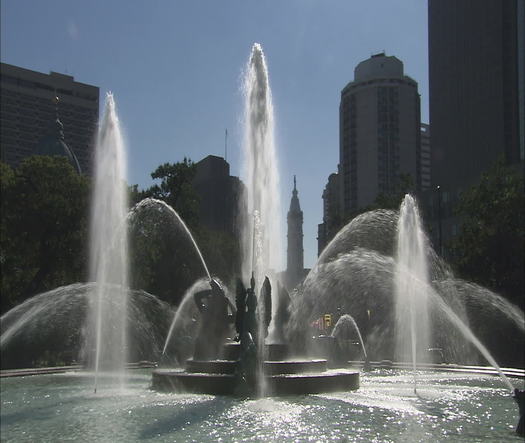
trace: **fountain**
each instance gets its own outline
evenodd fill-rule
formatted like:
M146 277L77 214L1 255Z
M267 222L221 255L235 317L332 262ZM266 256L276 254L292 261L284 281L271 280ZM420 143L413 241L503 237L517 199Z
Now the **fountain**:
M254 44L245 73L244 89L245 97L245 117L244 170L247 184L246 201L247 214L242 239L244 281L251 275L250 285L246 290L241 281L237 289L237 307L230 310L234 313L237 309L236 325L245 324L237 329L239 343L226 343L222 352L212 358L203 358L201 342L215 341L204 332L211 328L217 328L217 323L225 323L214 336L223 336L223 330L227 329L226 311L219 309L210 317L206 304L202 309L198 293L190 292L185 298L174 319L168 337L167 344L176 330L175 324L189 315L180 313L192 306L191 297L195 298L198 308L202 313L199 333L194 333L195 350L193 359L187 359L186 370L165 368L153 371L153 387L160 390L188 391L201 393L226 394L238 393L261 396L296 393L310 393L358 388L359 376L355 371L327 371L326 360L286 359L288 352L286 344L273 342L269 337L281 335L275 324L274 317L285 318L282 307L282 292L271 290L278 287L273 271L279 266L280 252L278 184L278 170L274 139L273 108L265 58L261 46ZM280 306L279 315L274 316L272 306ZM212 295L217 287L211 279ZM218 297L228 300L227 294Z
M415 330L415 335L420 343L416 349L416 360L423 364L430 363L430 355L426 353L430 346L441 349L444 361L468 364L476 363L477 355L470 342L459 328L451 327L450 311L466 326L470 325L465 300L471 310L478 307L480 312L491 317L493 324L484 326L483 337L488 336L504 324L513 324L517 335L523 334L523 311L495 294L454 277L447 265L436 255L422 233L413 198L408 196L403 204L400 217L395 211L378 210L367 212L355 218L341 230L323 252L302 286L299 296L293 297L289 333L298 348L307 349L308 330L303 327L325 313L334 313L338 311L351 314L361 330L370 359L411 362L413 368L410 309L416 309L414 318L422 323L414 322L414 328L428 327L428 332ZM417 228L407 236L406 224ZM399 233L403 238L398 242L398 225L400 225ZM415 308L410 308L412 300L416 300ZM418 260L411 264L410 259L418 256ZM411 282L411 286L402 286L407 282ZM476 305L470 301L476 297ZM445 312L444 306L448 306L449 310ZM411 248L416 250L406 254Z
M282 241L280 230L279 172L274 137L274 120L272 99L266 62L262 47L257 43L252 46L251 54L245 70L244 81L245 108L244 121L245 131L243 149L243 173L246 184L246 203L247 219L243 224L242 248L243 252L243 277L247 282L253 271L258 289L264 278L279 269L282 252L281 247Z
M91 224L90 251L90 279L96 282L95 294L90 304L88 346L94 341L95 347L95 392L97 388L97 377L100 369L109 370L119 375L119 383L123 385L125 365L128 360L127 351L128 267L127 229L123 228L127 212L126 166L125 149L113 95L109 93L106 97L106 102L104 116L100 127L95 150L95 169Z
M81 362L83 366L94 371L94 387L96 392L99 373L116 378L115 383L122 387L126 378L125 367L131 359L156 359L159 353L158 346L159 336L165 333L163 325L172 308L152 295L142 291L129 291L127 279L128 269L127 224L137 213L141 213L140 206L127 215L126 157L124 143L113 95L109 93L106 97L104 114L96 142L90 234L90 279L93 283L77 283L34 296L2 316L0 346L3 356L7 362L1 367L19 366L20 357L13 355L15 348L32 350L26 364L31 367L47 354L59 355L59 362L73 363ZM133 336L133 344L128 343L128 335Z
M395 288L396 334L396 356L398 361L407 361L412 360L412 368L415 375L417 370L417 362L425 362L430 344L430 334L431 326L426 291L421 289L428 286L428 271L427 258L428 242L422 229L420 219L415 201L412 196L407 195L401 205L398 223L397 247L396 262L394 274ZM416 389L416 379L414 379L414 389ZM407 344L411 346L407 349Z
M343 362L344 361L355 360L351 358L352 350L348 346L356 343L354 341L350 343L350 341L353 337L352 331L357 335L358 344L361 348L364 362L364 370L370 370L369 361L364 342L359 328L354 318L348 314L344 314L339 318L332 331L331 336L335 338L338 345L338 354L342 354Z
M246 171L249 208L243 240L244 260L242 283L255 276L249 287L238 285L235 322L230 322L229 311L222 316L234 337L234 323L242 343L227 340L210 360L193 359L201 310L207 310L212 296L220 297L219 305L234 304L232 291L212 277L201 254L198 260L202 276L188 289L173 318L168 307L150 294L125 289L126 264L116 257L120 271L102 266L105 254L125 250L125 223L121 210L111 224L114 230L105 243L99 242L92 269L105 269L95 283L73 285L35 296L2 317L0 343L3 355L17 344L45 346L42 334L49 327L56 336L80 323L88 308L95 332L84 331L88 341L83 350L90 368L113 369L120 378L97 376L98 394L93 394L93 372L70 366L64 374L16 378L2 377L2 438L17 440L58 440L64 436L80 440L149 439L154 441L281 440L326 440L383 441L443 439L468 442L474 439L510 440L514 437L515 411L509 404L508 390L525 379L525 371L498 367L505 388L492 369L472 365L478 351L497 369L496 361L470 327L464 300L474 299L487 313L513 325L521 335L525 328L523 313L494 293L455 278L445 263L433 252L424 235L414 199L407 195L399 212L379 210L361 214L344 227L325 250L301 287L284 298L272 270L278 268L278 243L272 240L278 229L278 210L267 197L278 195L260 191L266 182L266 190L277 186L272 108L267 69L261 47L255 44L246 73ZM325 313L332 313L341 312L331 337L346 340L354 329L371 372L327 368L327 360L312 358L311 321ZM188 242L191 235L176 212L160 201L146 200L132 210L126 220L132 226L144 214L156 220L165 215ZM142 354L149 348L154 356L163 353L162 368L124 372L123 359ZM239 375L249 373L252 352L257 354L259 387L255 393L239 393ZM118 122L110 99L102 138L119 143ZM433 364L428 353L429 346L442 349L444 361L464 364ZM109 329L103 319L110 312L123 313L128 320L111 320ZM99 345L94 357L89 357L96 344L121 344L113 352ZM519 388L513 393L523 415L523 392ZM254 351L245 331L258 337L258 349ZM93 232L105 233L108 225L99 225L94 220ZM340 365L359 367L364 362L343 360ZM259 330L246 326L258 316ZM265 316L256 306L269 304ZM188 249L200 255L195 241ZM141 351L132 350L142 337ZM114 170L105 177L120 176ZM72 341L81 342L81 332ZM156 340L163 330L162 343Z

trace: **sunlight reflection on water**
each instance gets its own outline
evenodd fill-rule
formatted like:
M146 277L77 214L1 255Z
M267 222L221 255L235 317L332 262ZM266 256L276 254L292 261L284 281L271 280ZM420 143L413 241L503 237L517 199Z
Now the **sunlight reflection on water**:
M276 398L244 399L206 395L160 393L150 390L150 376L148 371L136 371L132 376L125 391L113 389L109 379L102 379L98 394L93 394L90 374L73 374L51 375L1 380L2 395L1 430L3 441L59 441L70 440L93 441L134 441L138 440L190 442L221 441L375 441L379 442L420 441L521 441L513 432L517 421L517 409L498 377L489 377L424 373L421 377L422 382L417 397L411 389L412 376L406 372L377 371L372 375L364 374L358 391L327 394Z

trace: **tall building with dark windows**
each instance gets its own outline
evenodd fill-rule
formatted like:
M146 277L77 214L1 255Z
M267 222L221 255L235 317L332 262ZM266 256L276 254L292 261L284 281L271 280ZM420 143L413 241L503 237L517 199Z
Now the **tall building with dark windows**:
M373 203L380 193L388 194L395 191L401 175L410 175L417 189L421 186L420 159L420 98L416 81L404 74L403 63L395 57L379 53L358 64L354 72L354 80L342 89L339 113L340 117L340 144L339 179L341 188L340 197L341 215L346 218Z
M90 174L92 169L92 155L99 114L99 87L76 82L72 76L52 72L48 75L8 64L0 63L0 136L1 160L15 168L24 158L34 154L42 153L42 145L45 139L55 135L57 115L61 123L63 132L62 141L67 145L77 159L82 172ZM55 97L59 99L57 105Z
M212 155L208 156L196 163L196 172L193 181L193 186L199 198L199 221L207 228L214 231L222 231L234 236L239 236L239 202L244 191L244 186L239 178L230 175L230 165L224 158Z
M523 66L525 57L524 40L525 14L524 0L428 0L430 122L432 133L432 182L434 186L440 185L443 192L455 192L476 183L482 175L500 158L510 163L518 163L524 161L524 137L523 128L525 117L523 113L525 80Z
M408 176L416 191L428 185L430 174L429 146L421 144L422 135L426 142L427 132L422 132L420 117L420 99L417 82L404 73L403 63L395 57L379 53L358 64L354 71L354 80L346 85L341 92L339 111L339 159L338 172L330 176L323 193L323 222L318 225L318 255L342 226L358 213L375 203L379 195L395 194Z
M499 159L515 166L522 171L525 154L525 65L525 0L428 0L429 85L432 167L432 188L437 190L432 197L433 203L433 232L438 232L438 222L442 232L442 239L433 239L445 245L458 231L458 221L454 215L454 207L462 191L478 183L483 173L487 172Z
M431 187L431 158L430 129L429 124L421 123L420 144L420 187L421 191L428 191Z
M333 172L329 177L322 195L323 203L323 222L318 225L318 255L320 255L326 246L335 235L341 226L342 220L340 212L340 191L339 174Z

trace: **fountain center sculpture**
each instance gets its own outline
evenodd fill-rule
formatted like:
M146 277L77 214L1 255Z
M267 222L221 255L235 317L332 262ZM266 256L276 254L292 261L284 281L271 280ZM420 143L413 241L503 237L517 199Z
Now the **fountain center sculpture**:
M201 315L200 326L195 345L194 360L211 360L218 357L220 349L226 338L229 330L229 324L232 323L235 316L235 309L225 294L220 284L214 279L210 279L210 285L211 289L198 292L194 295L195 303ZM231 313L227 314L230 307Z

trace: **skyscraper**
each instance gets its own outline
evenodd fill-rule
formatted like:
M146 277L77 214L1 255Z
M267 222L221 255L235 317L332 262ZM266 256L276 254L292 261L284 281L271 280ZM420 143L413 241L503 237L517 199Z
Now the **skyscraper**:
M525 83L524 70L525 48L524 39L525 15L524 0L428 0L430 122L432 133L432 182L434 187L439 185L444 193L451 199L461 190L473 184L500 158L509 163L518 163L524 161L524 93Z
M323 222L318 225L318 255L322 254L322 251L337 232L340 229L342 221L340 211L340 191L339 174L333 172L329 177L322 195L323 203Z
M520 0L430 0L428 4L430 117L432 157L432 189L440 188L433 197L434 203L433 232L442 232L442 237L433 241L445 245L458 231L458 221L454 215L454 207L462 191L477 183L485 172L500 159L523 170L525 143L525 97L525 2Z
M55 133L57 113L63 127L63 140L78 160L82 172L90 174L92 168L91 164L95 133L99 114L99 87L76 82L73 77L53 72L48 75L8 64L0 63L0 134L1 160L15 167L26 157L38 153L44 139L50 135L50 127ZM57 106L55 97L60 98Z
M338 173L331 174L323 194L323 222L318 227L318 254L350 218L374 203L380 194L386 195L396 193L403 180L403 176L410 178L416 191L425 185L430 173L421 148L420 101L417 82L404 74L403 63L395 57L379 53L358 64L354 72L354 80L346 85L341 92L339 112L340 121L339 158Z
M388 194L395 191L401 175L409 175L418 190L421 184L420 165L420 98L416 81L405 75L402 62L395 57L379 53L358 64L354 72L354 81L350 82L341 92L340 110L340 157L339 170L341 191L340 196L341 215L345 219L373 203L380 193Z
M199 218L201 223L207 228L216 231L221 231L235 236L239 236L239 222L238 218L239 208L239 202L241 195L244 191L244 185L238 177L230 176L230 166L228 162L220 156L209 155L196 163L196 172L193 182L194 189L199 197Z

